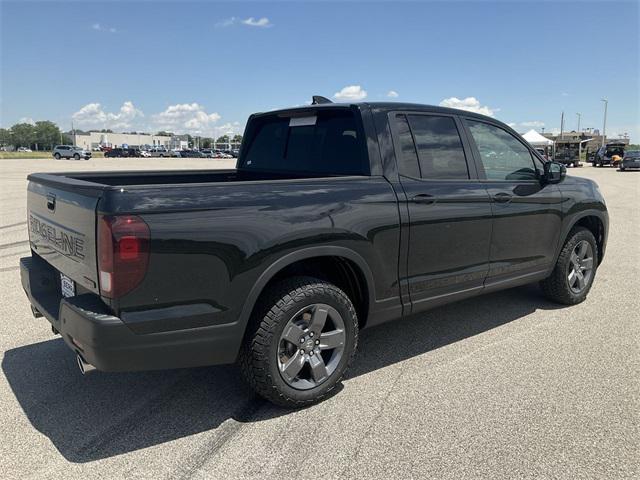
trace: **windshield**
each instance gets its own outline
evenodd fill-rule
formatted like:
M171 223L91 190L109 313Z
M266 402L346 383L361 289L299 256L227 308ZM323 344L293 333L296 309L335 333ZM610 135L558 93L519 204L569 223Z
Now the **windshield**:
M305 117L283 117L275 115L256 118L250 127L247 142L247 150L241 161L241 168L247 170L256 170L277 172L310 173L321 175L369 175L369 164L362 130L353 111L347 109L333 110L311 112Z

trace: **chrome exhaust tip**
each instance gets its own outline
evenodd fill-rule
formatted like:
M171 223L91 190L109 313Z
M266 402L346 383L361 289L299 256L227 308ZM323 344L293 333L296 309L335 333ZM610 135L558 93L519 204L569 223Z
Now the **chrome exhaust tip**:
M76 360L79 368L82 375L86 375L96 370L96 367L92 365L87 362L78 354L77 353Z

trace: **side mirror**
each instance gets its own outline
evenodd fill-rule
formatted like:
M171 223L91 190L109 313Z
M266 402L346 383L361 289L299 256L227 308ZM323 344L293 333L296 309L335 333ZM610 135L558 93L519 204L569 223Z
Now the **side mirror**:
M566 168L564 164L557 162L552 161L544 163L544 170L543 179L545 183L550 184L556 184L562 182L566 176Z

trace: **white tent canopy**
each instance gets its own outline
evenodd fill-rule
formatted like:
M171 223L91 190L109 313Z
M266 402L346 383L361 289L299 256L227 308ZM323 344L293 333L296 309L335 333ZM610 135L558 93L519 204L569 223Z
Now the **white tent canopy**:
M523 135L524 139L533 146L550 146L554 144L553 141L543 136L537 132L533 128Z

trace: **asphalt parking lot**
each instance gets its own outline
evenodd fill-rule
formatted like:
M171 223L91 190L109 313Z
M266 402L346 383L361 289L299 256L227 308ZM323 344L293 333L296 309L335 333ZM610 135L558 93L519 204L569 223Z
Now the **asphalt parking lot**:
M81 377L71 351L51 332L47 321L33 318L19 281L18 259L29 252L26 227L26 175L32 171L228 167L234 161L203 159L95 159L85 162L42 160L2 160L0 203L0 341L2 374L0 380L0 474L4 478L269 478L509 478L637 478L640 474L640 248L640 173L586 166L568 173L596 179L607 200L611 223L607 253L586 303L562 308L545 300L533 285L455 303L416 317L362 332L358 356L339 394L314 407L299 411L282 410L255 397L241 382L235 366L129 374L102 373Z

